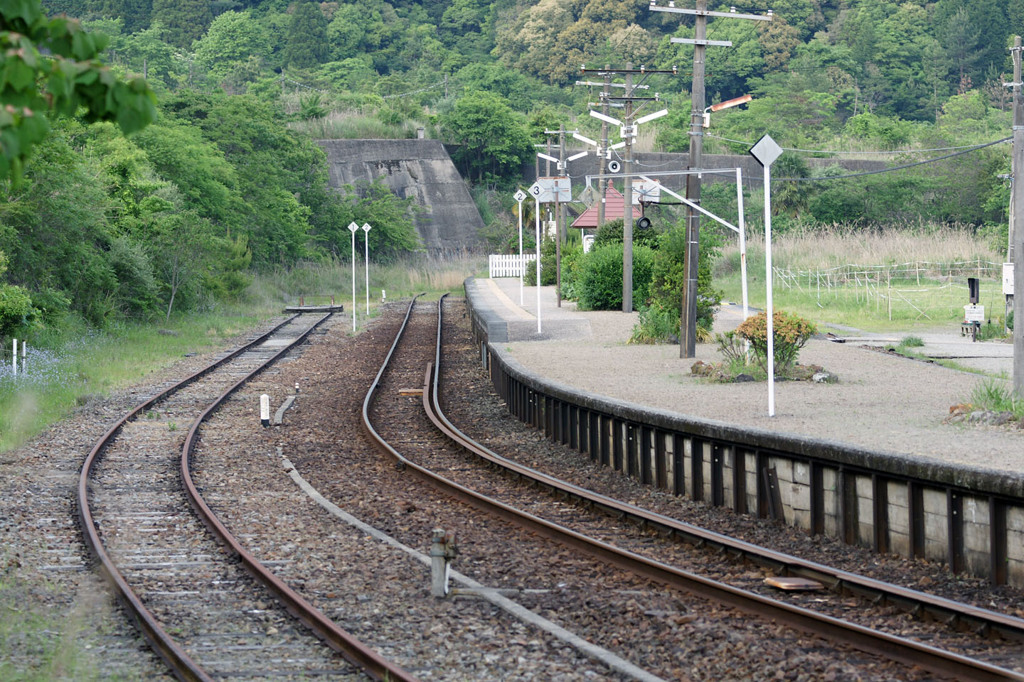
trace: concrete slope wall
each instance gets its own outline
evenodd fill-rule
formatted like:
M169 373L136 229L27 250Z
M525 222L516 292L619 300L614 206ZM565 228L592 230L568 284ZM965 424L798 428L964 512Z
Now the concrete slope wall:
M433 254L438 255L478 249L481 245L479 231L484 225L467 187L440 141L423 139L401 140L322 140L317 142L327 154L331 186L340 190L344 185L354 185L361 181L369 182L380 176L399 197L410 198L423 210L415 216L415 225L426 249Z

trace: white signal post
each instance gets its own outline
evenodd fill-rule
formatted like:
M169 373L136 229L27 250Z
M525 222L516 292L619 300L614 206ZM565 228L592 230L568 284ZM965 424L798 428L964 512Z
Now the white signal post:
M368 254L368 234L371 228L371 227L368 223L364 223L361 228L364 232L365 246L365 255L364 257L365 265L366 301L366 315L369 316L369 286L368 267L369 263Z
M356 330L356 285L355 274L356 262L355 237L356 233L360 228L354 221L347 226L351 233L352 283L352 328L354 333Z
M766 282L767 350L769 399L769 417L773 417L775 413L774 386L774 342L773 309L771 219L771 181L770 170L771 164L779 158L783 151L771 137L766 134L748 151L764 168L764 211L765 233Z
M536 207L535 211L536 215L535 239L536 255L536 273L537 305L537 328L538 334L542 333L541 306L541 240L540 217L540 202L538 196L535 203Z
M519 279L520 287L520 306L524 305L524 274L526 266L523 256L523 234L522 211L523 201L527 198L527 194L520 189L513 195L518 204L518 230L520 273Z
M529 188L529 193L534 196L535 202L535 217L536 267L537 311L537 328L538 334L542 333L541 308L541 253L540 210L540 200L543 190L537 182Z

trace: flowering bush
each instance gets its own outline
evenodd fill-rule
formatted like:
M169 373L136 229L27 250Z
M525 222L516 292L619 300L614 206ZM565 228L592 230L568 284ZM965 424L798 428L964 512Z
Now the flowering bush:
M776 310L773 316L774 354L775 374L784 374L796 361L799 351L817 330L813 323L796 315ZM761 367L767 370L767 313L761 312L743 322L736 330L736 334L749 341L756 360Z

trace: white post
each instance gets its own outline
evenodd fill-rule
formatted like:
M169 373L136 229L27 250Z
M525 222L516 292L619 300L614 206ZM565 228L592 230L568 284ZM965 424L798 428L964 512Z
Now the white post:
M536 237L536 275L537 297L537 328L538 334L542 333L541 310L541 239L540 216L540 206L539 197L535 198L536 210L536 225L535 229Z
M748 299L747 276L746 250L745 239L745 223L741 169L737 167L736 170L738 213L739 238L741 265L741 276L743 319L746 320L748 316Z
M369 316L369 289L368 266L369 261L368 258L368 233L372 227L367 223L362 224L362 230L364 231L365 247L365 255L364 257L366 274L365 278L366 290L366 315Z
M773 274L772 262L771 229L770 168L771 163L764 165L765 223L766 272L767 346L768 380L768 408L770 417L775 416L774 373L774 340L773 317L773 288L772 284Z
M522 208L523 202L527 196L522 190L517 190L514 197L518 203L518 232L519 244L520 296L520 305L524 306L524 276L526 266L523 251L523 231Z
M351 243L352 291L352 328L354 333L356 330L356 291L355 270L356 266L355 255L355 236L356 232L359 228L355 222L351 222L348 226L352 239Z
M270 423L270 398L268 394L262 394L260 397L260 417L261 423L264 428L269 427Z
M18 370L17 351L18 345L17 338L13 339L12 364L13 375L17 377Z

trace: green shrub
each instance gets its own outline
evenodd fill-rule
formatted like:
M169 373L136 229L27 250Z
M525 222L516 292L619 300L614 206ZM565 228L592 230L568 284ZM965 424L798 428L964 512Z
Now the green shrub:
M680 317L677 311L663 308L657 302L639 308L639 323L632 330L628 343L633 344L650 344L677 342L680 326Z
M970 401L971 405L978 408L995 412L1011 412L1018 418L1024 418L1024 399L1016 395L1011 387L999 381L989 379L978 384L972 389Z
M652 274L651 301L666 310L673 310L676 317L680 317L682 310L682 293L685 283L686 235L685 220L681 220L676 226L661 235L658 240L659 248L655 253ZM701 243L698 259L696 315L697 337L709 339L715 314L721 301L722 293L713 287L712 266L720 252L721 236L711 230L701 230Z
M554 241L550 239L542 239L541 248L541 283L544 287L556 284L556 246ZM536 286L536 262L530 262L524 274L524 284L528 286ZM531 255L536 253L535 249L531 254Z
M24 288L12 285L0 284L0 338L4 337L27 324L34 315L35 311L33 307L31 298Z
M580 308L591 310L614 310L622 308L623 261L623 250L621 244L607 244L600 247L595 247L582 259L579 278L576 283ZM648 298L652 274L653 252L649 247L635 245L633 249L633 295L634 309L644 304Z
M796 315L781 311L775 311L773 316L774 356L775 374L779 375L784 374L796 361L799 351L817 330L813 323ZM749 342L756 361L763 368L767 369L768 340L767 327L767 313L762 311L744 321L736 330L736 334Z

